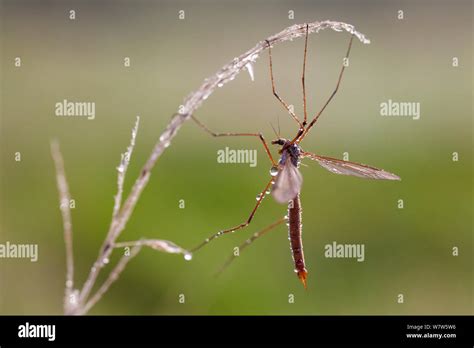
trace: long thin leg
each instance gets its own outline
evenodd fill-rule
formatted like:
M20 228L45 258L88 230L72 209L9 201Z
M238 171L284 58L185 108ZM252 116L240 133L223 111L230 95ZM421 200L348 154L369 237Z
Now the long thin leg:
M262 192L260 193L259 198L250 215L246 221L238 225L228 229L219 231L203 241L203 242L196 247L190 250L191 254L192 253L200 249L207 244L218 237L225 234L234 232L238 230L242 229L248 226L251 222L257 210L264 198L268 189L269 189L272 184L274 178L272 178L267 184Z
M276 97L289 113L292 117L298 124L301 130L305 128L295 113L291 109L287 103L278 95L275 88L273 72L272 58L271 49L271 45L270 43L267 39L266 41L268 45L269 55L269 61L270 73L272 88L273 95Z
M298 139L297 141L298 143L307 135L310 130L314 125L322 113L330 102L337 92L339 88L342 78L346 65L345 67L344 61L341 69L336 86L334 90L326 102L321 109L315 116L313 120L312 120ZM352 35L350 39L345 58L346 61L349 57L350 52L354 35Z
M304 57L303 64L302 81L303 99L304 113L304 117L303 126L306 126L307 120L307 105L306 98L305 79L305 72L306 62L307 52L308 32L309 26L310 25L306 24L306 33L305 40Z
M202 123L193 115L191 115L192 120L201 128L212 136L214 137L235 136L253 136L258 137L261 141L265 149L267 155L272 163L273 167L277 165L272 156L268 146L264 138L262 133L228 133L230 132L222 133L217 133L212 131L206 126Z
M281 218L272 224L259 231L255 233L248 239L238 247L239 249L239 253L241 252L252 243L257 239L274 228L288 220L285 218ZM238 255L232 254L219 270L216 273L216 277L220 274L234 261L237 256Z

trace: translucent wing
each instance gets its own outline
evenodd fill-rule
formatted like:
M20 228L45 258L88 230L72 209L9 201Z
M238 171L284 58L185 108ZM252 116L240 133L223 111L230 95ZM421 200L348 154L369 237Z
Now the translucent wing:
M303 152L301 157L307 157L318 162L322 167L333 173L337 174L346 175L350 175L363 178L377 179L388 180L402 180L396 175L388 172L384 170L362 164L337 159L328 157L320 156L307 152Z
M288 158L282 166L277 176L275 184L273 185L272 194L275 200L279 203L287 203L295 198L298 193L300 192L303 180L302 176L297 167L292 164L290 159Z

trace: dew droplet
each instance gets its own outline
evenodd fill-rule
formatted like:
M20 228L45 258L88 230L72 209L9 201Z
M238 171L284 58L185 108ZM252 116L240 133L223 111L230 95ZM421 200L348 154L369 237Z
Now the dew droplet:
M187 262L188 261L192 260L192 253L187 252L184 254L184 258Z
M267 189L265 193L267 195L271 193L271 189Z
M270 170L270 174L271 176L275 176L277 175L279 171L277 166L273 166Z
M219 88L223 86L225 84L221 83L217 83L219 84L217 85Z
M257 201L261 199L262 195L261 194L257 194L256 199Z
M110 260L108 258L104 258L103 257L102 262L104 265L109 263Z

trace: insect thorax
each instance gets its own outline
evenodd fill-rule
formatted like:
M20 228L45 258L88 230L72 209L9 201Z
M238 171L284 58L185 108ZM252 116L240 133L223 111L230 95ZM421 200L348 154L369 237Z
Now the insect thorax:
M281 164L285 163L288 157L289 157L293 165L298 168L299 167L301 150L299 146L297 144L293 143L293 144L289 141L288 141L283 145L282 150L282 155L280 160L280 164Z

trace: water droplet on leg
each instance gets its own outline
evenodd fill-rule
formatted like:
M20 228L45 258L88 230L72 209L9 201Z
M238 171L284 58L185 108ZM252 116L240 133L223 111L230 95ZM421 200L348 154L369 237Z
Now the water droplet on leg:
M277 166L273 166L270 170L270 175L272 176L276 176L278 174L279 170Z

